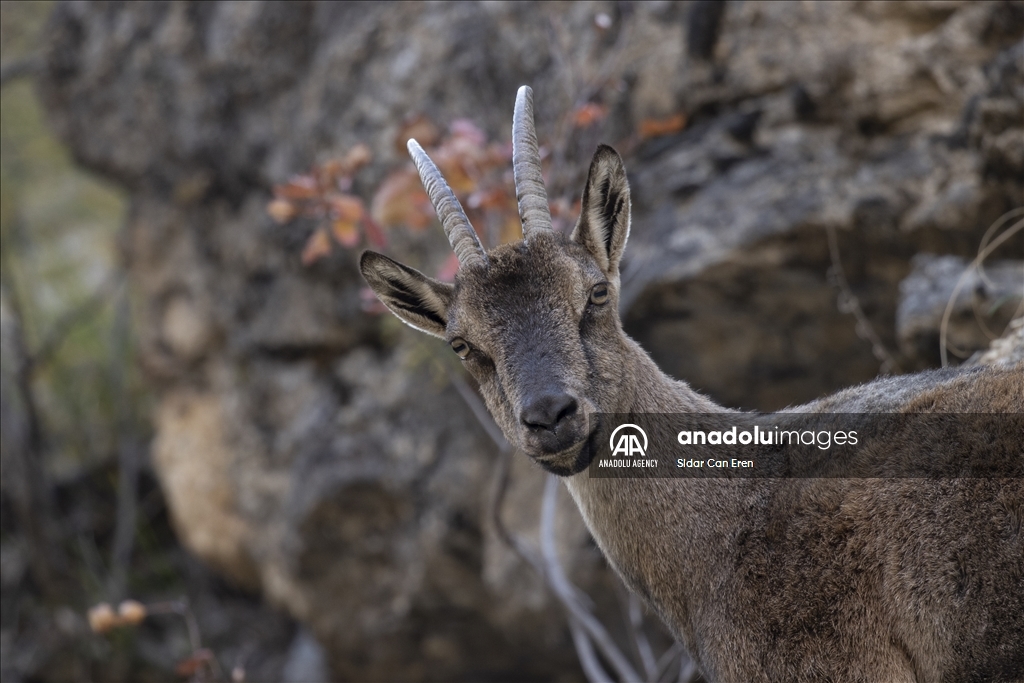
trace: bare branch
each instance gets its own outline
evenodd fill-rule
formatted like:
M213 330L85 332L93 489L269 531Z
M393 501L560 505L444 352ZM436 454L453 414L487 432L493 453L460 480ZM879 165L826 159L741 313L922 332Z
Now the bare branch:
M45 437L40 410L32 379L32 362L25 335L23 310L20 296L7 263L0 270L0 294L10 309L9 338L11 348L5 350L11 357L13 389L22 408L24 428L16 438L9 452L5 454L5 477L10 480L10 486L5 487L11 494L12 505L19 524L24 529L29 547L29 563L32 576L46 595L56 596L58 576L65 565L60 544L54 542L57 527L53 518L54 503L51 484L45 465Z
M638 681L642 679L612 639L606 630L590 611L582 606L577 597L578 589L567 579L558 560L554 534L556 504L559 481L554 475L548 475L543 496L541 522L541 545L546 577L548 583L570 613L594 641L602 655L607 659L622 681Z
M1009 210L993 222L981 239L978 249L979 254L986 249L991 239L1006 222L1024 215L1024 206ZM984 260L978 263L977 271L980 277L989 287L993 284L986 274L984 266Z
M978 249L979 254L986 248L991 238L1002 225L1009 220L1024 213L1024 207L1018 207L1005 213L990 226L980 241ZM1009 323L1002 332L996 333L989 328L979 308L978 298L972 297L971 307L976 323L990 341L994 340L1002 336L1007 332ZM975 269L979 279L985 286L995 289L996 285L989 277L985 270L985 263L981 260ZM1018 307L1010 317L1011 321L1021 315L1024 310L1024 299L1022 299ZM940 344L942 338L940 334Z
M577 655L589 683L612 683L612 679L601 665L593 648L593 643L576 618L569 617L569 625Z
M674 642L672 646L665 651L658 660L655 667L655 674L651 680L656 681L666 681L666 675L677 658L681 656L686 657L685 651L680 643Z
M202 649L202 644L199 626L194 614L191 609L187 598L183 596L177 600L148 604L147 609L151 615L166 614L174 614L182 617L185 623L190 647L194 652Z
M477 396L461 377L452 373L451 378L453 384L480 423L499 447L499 460L492 483L488 514L497 535L525 563L533 567L561 601L561 597L551 584L542 559L505 526L500 513L508 485L511 461L514 451L499 430ZM571 609L567 608L570 629L579 660L590 683L611 683L611 679L596 657L591 640Z
M185 623L192 657L203 653L208 656L207 661L216 681L226 680L224 672L215 654L209 650L204 650L202 645L201 634L197 618L191 608L187 597L184 596L177 600L155 603L146 606L149 615L172 614L180 616Z
M961 275L949 299L940 324L940 354L942 367L946 367L948 363L947 342L948 327L957 296L965 284L967 276L981 265L986 258L1002 244L1024 227L1024 220L1019 220L1011 226L1004 232L987 244L987 239L994 230L990 228L982 242L984 246L980 248L978 254ZM1005 221L1024 213L1024 207L1020 207L1009 212L999 219L995 224L1002 225Z
M680 661L680 670L677 679L677 683L689 683L694 680L697 675L697 668L695 662L691 659L689 657L683 656Z
M132 417L132 405L129 395L128 383L125 375L127 363L117 361L129 355L130 331L130 303L124 291L118 298L111 340L112 358L110 383L115 396L116 424L119 466L118 475L117 508L113 547L111 552L110 575L108 592L113 600L121 600L124 596L135 537L138 501L138 484L141 446L135 436Z
M844 313L849 313L853 315L856 321L856 331L858 336L870 343L875 357L882 363L880 374L888 374L894 372L901 372L901 368L884 344L865 314L845 275L841 262L835 226L827 225L826 229L831 263L829 274L830 278L840 291L839 310Z
M622 681L637 681L642 680L626 657L616 645L607 631L580 600L584 594L566 578L558 560L554 537L555 505L558 488L557 478L549 475L542 500L541 533L542 556L538 557L530 548L507 529L502 520L500 512L508 486L511 458L515 451L505 439L475 392L456 373L451 373L452 383L481 425L499 448L500 456L491 489L489 516L499 538L523 560L538 572L568 613L570 627L579 659L589 681L611 681L595 655L593 644L611 664Z
M657 676L656 669L656 663L650 643L643 629L643 616L640 601L634 593L628 592L628 622L633 640L643 666L645 675L647 680L655 680Z
M478 396L456 372L448 372L451 382L482 427L499 449L499 457L490 488L488 508L488 516L500 540L516 553L525 563L531 566L544 578L543 561L505 526L500 513L507 490L510 473L511 459L515 451L505 438Z
M455 372L449 372L450 380L481 426L498 447L502 453L513 450L510 445L478 396L469 386L462 377Z

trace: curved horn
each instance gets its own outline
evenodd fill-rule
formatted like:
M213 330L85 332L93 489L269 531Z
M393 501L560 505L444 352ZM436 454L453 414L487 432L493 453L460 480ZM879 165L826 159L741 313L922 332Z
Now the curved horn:
M487 266L488 260L484 250L460 203L436 166L415 139L410 139L407 144L407 148L416 166L425 189L461 266Z
M547 196L542 176L540 158L534 123L532 89L528 86L522 86L518 91L515 105L513 123L513 169L519 209L525 239L538 231L551 229L551 220Z

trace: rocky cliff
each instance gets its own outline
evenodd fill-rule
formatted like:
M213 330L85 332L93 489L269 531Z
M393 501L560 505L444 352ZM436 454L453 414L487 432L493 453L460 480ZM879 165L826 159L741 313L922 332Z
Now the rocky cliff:
M508 141L514 92L523 82L534 86L540 135L551 146L553 196L573 197L598 139L620 145L634 186L634 217L625 275L625 324L667 371L728 404L766 410L801 401L878 374L936 365L939 324L950 292L995 219L1024 201L1024 4L915 0L895 3L274 3L59 3L48 28L46 66L38 82L52 122L81 163L122 183L132 195L122 248L132 276L142 358L159 395L152 458L184 544L225 576L266 596L303 621L326 649L335 675L356 679L554 678L580 676L563 614L528 567L500 542L485 513L498 450L454 387L446 350L385 317L364 313L354 249L340 249L306 267L300 255L313 224L277 225L265 211L273 185L364 142L374 155L352 188L366 198L405 159L395 141L412 113L441 125L469 117L493 140ZM996 252L1000 277L978 279L953 315L955 346L965 355L989 343L983 329L1002 329L1021 302L1020 237ZM578 583L599 596L612 594L612 580L568 502L559 535L566 564ZM534 536L543 476L517 460L503 513L513 531ZM437 269L448 253L437 229L393 238L389 253ZM588 103L606 113L594 127L566 126L566 115Z

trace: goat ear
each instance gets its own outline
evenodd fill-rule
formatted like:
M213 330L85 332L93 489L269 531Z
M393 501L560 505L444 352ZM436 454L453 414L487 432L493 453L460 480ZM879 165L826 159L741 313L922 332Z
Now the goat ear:
M447 314L453 298L454 286L434 279L378 253L366 250L360 258L360 270L364 278L381 302L400 319L414 328L444 339L447 323Z
M581 214L572 234L572 239L589 250L598 262L604 272L611 277L617 276L619 263L625 247L630 228L630 191L623 163L617 152L607 145L600 145L593 158L581 202Z

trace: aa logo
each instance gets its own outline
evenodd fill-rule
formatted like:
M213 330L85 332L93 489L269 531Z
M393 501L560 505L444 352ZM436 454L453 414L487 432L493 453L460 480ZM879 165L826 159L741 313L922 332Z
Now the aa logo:
M632 424L622 424L612 432L609 443L613 456L621 455L626 457L645 456L648 445L648 439L646 433L639 426Z

